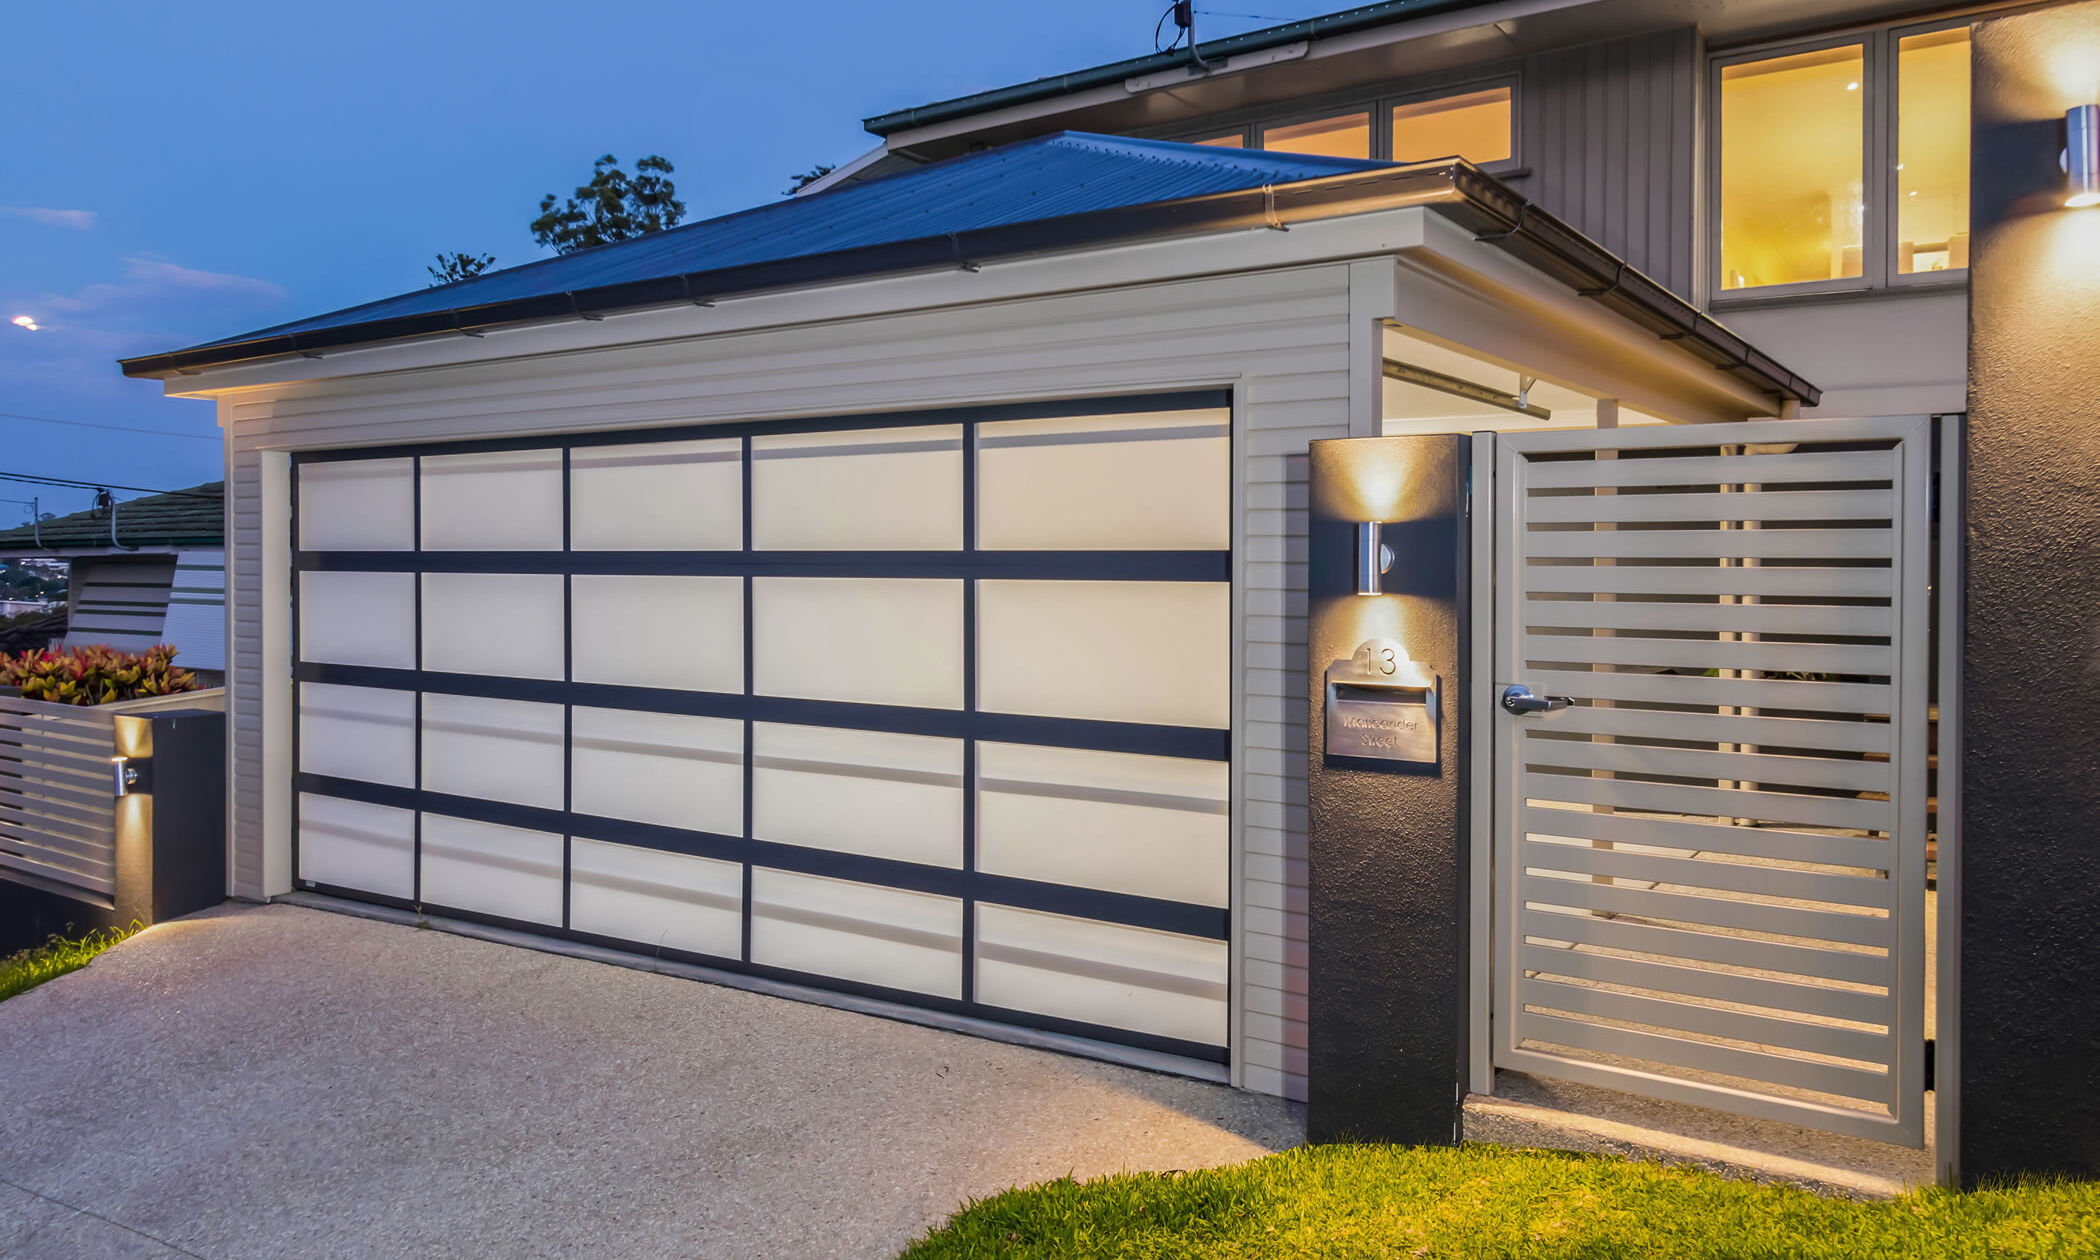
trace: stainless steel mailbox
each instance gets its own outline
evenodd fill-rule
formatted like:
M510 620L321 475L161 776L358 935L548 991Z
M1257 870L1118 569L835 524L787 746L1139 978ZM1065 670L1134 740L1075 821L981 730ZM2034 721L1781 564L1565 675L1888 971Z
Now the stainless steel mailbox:
M1326 674L1325 749L1326 755L1436 766L1439 760L1439 679L1389 640L1368 640L1349 660L1334 662Z

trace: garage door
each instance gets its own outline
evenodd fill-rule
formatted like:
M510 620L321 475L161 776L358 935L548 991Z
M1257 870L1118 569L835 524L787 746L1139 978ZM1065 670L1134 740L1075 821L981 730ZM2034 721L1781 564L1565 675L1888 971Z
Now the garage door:
M1040 405L301 455L295 465L296 878L302 887L1222 1063L1228 1027L1231 457L1228 394L1205 392Z

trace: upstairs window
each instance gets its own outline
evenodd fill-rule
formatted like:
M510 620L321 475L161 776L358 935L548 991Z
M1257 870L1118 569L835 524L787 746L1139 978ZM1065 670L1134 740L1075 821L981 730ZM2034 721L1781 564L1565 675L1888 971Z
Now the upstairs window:
M1345 158L1367 159L1372 156L1371 116L1367 111L1262 128L1262 148L1267 150Z
M1717 61L1717 293L1843 291L1919 282L1968 266L1968 29L1944 25L1932 28L1889 29L1803 47L1727 57Z
M1505 85L1481 90L1402 103L1392 107L1390 156L1396 162L1416 162L1456 156L1481 166L1508 161L1513 157L1513 88Z

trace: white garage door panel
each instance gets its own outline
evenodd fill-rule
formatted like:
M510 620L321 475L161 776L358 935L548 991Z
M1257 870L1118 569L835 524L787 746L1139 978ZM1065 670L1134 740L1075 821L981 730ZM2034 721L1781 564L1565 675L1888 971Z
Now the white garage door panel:
M575 449L570 453L571 548L581 551L632 550L739 550L742 544L742 441L734 438L684 442L623 444Z
M428 551L561 550L563 541L561 453L558 449L490 452L421 457L421 547Z
M1219 1065L1228 1061L1227 947L1231 906L1231 413L1223 390L963 409L914 416L705 426L394 451L295 456L296 882L579 939Z
M422 815L422 894L427 901L509 919L558 926L562 923L563 838L559 835L428 813Z
M742 928L742 866L738 863L575 838L571 842L570 926L573 930L631 941L654 948L676 949L698 954L733 956L739 952Z
M561 705L430 693L424 696L422 722L422 787L429 791L553 809L563 807L564 712Z
M757 839L957 868L962 865L963 746L961 741L909 735L761 723L754 726L753 833Z
M581 615L572 621L572 676L577 682L741 693L743 689L743 579L726 576L577 575L571 578L574 604Z
M334 777L413 788L416 781L416 692L307 682L299 685L299 736L302 766L307 772Z
M962 547L962 430L952 425L774 435L752 439L753 546L762 550L882 550L886 551L951 550Z
M977 986L982 1002L1088 1023L1129 1028L1195 1043L1224 1044L1228 1019L1226 943L984 904L978 907Z
M422 607L422 668L433 671L560 680L564 673L563 579L560 575L495 573L431 573L423 576Z
M980 425L979 546L999 550L1222 550L1230 546L1230 411L1222 410L1006 421Z
M997 712L1212 728L1229 727L1230 587L1223 583L1185 582L998 581L979 583L979 694L981 708Z
M756 691L771 696L950 709L962 707L963 583L941 579L760 578L753 581L753 630Z
M752 874L752 958L756 963L952 999L960 996L963 904L957 899L758 867Z
M743 834L743 723L737 720L628 710L576 707L571 711L572 810L577 813L728 835Z
M401 899L413 897L415 882L415 815L412 811L311 793L299 794L299 861L302 878L314 882Z
M1229 904L1229 769L1226 763L1023 745L983 743L978 746L978 868L1021 878L1210 906Z
M414 523L414 461L408 457L368 460L348 460L301 464L298 481L300 546L311 551L413 551L416 546Z
M415 577L406 573L313 570L300 574L298 628L301 659L308 662L404 669L413 668L416 660L415 619Z

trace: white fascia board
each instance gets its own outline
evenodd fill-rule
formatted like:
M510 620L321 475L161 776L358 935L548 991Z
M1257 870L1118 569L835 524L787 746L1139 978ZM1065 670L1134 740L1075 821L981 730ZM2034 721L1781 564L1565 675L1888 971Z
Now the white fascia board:
M1293 224L1287 232L1258 227L1135 242L1102 248L982 262L976 272L951 268L729 298L708 309L682 303L607 314L597 321L574 318L489 330L478 338L449 333L330 351L317 360L291 355L167 377L163 383L169 396L206 397L304 382L588 351L632 344L713 337L780 327L868 318L968 305L1391 255L1421 245L1429 211L1420 205Z
M1468 351L1584 393L1616 399L1638 411L1693 422L1735 420L1778 415L1779 400L1563 285L1440 216L1428 215L1422 245L1401 252L1395 307L1398 321Z
M926 126L895 132L885 138L887 149L900 150L953 137L1115 103L1145 92L1185 88L1194 82L1248 71L1287 60L1314 60L1506 23L1546 12L1582 6L1595 0L1508 0L1498 4L1389 24L1307 42L1303 53L1277 57L1269 54L1295 49L1298 45L1286 45L1226 59L1208 74L1189 76L1170 70L1086 90L969 115Z
M798 197L812 195L826 190L848 179L887 156L890 148L885 144L879 144L866 152L797 190L792 195Z

